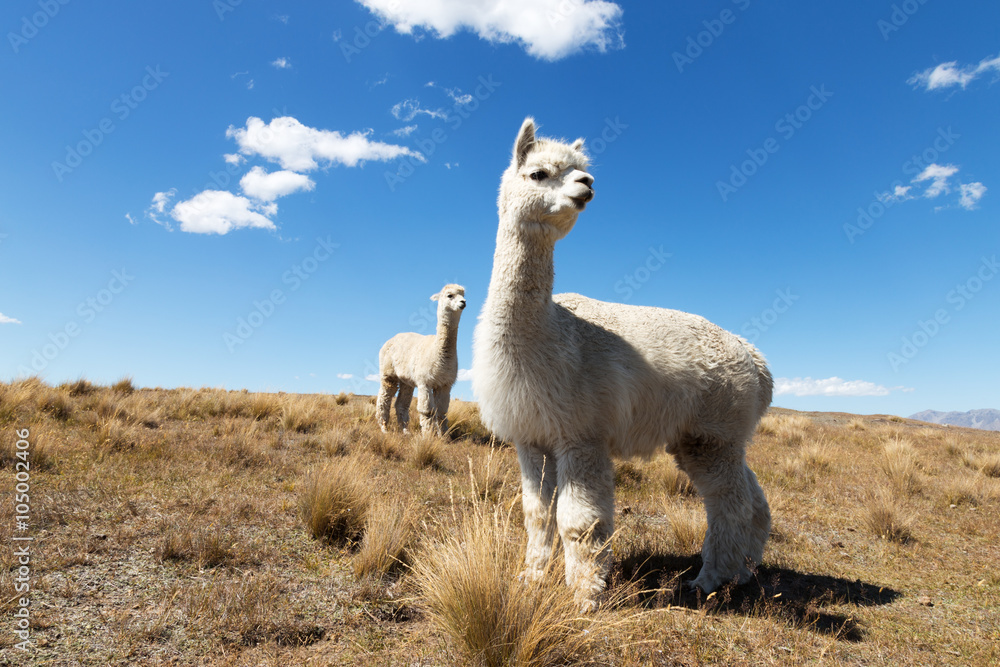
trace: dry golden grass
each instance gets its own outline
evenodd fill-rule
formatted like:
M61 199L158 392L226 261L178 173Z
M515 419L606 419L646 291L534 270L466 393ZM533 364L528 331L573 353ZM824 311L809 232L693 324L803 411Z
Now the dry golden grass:
M412 552L417 542L416 523L416 511L414 506L395 503L377 503L371 508L365 524L363 537L359 549L352 562L354 574L360 578L371 576L381 578L397 572L410 565Z
M368 478L370 473L358 462L345 459L338 459L312 471L303 479L299 502L300 515L308 531L314 538L334 543L350 542L359 537L364 527L372 501Z
M441 465L445 443L439 436L421 433L415 435L410 439L409 448L409 459L412 465L419 469L431 467L437 467Z
M554 570L537 582L522 582L518 576L523 557L523 541L512 538L516 533L511 524L511 514L502 507L477 503L458 520L458 525L442 537L428 542L417 558L414 573L421 600L433 625L446 636L466 665L543 667L547 665L582 664L597 653L605 637L598 631L603 620L597 617L583 618L579 616L579 604Z
M755 582L705 597L687 587L698 571L705 524L700 500L669 456L620 464L611 592L634 591L582 619L561 581L561 562L540 589L517 582L525 536L520 513L520 480L514 448L491 442L472 403L454 402L451 421L463 423L442 441L431 465L417 464L418 435L380 434L369 396L263 394L219 389L117 390L80 379L57 388L33 378L0 385L0 471L10 479L18 460L14 429L30 429L31 487L33 653L14 652L11 633L0 633L0 664L425 665L556 662L610 665L907 664L991 665L1000 663L1000 554L1000 479L990 476L1000 434L867 416L771 411L747 453L771 503L774 528ZM0 550L0 609L12 614L17 560L10 549ZM0 539L12 545L14 504L0 502ZM415 576L418 568L441 575L436 585Z

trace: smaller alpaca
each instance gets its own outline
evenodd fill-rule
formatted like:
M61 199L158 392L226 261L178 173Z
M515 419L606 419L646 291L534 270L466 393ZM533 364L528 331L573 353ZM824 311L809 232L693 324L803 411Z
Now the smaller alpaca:
M416 387L421 428L424 433L437 432L440 436L448 431L447 415L450 399L450 392L458 374L457 347L457 332L461 314L466 305L464 286L448 284L430 298L438 302L436 335L422 335L410 332L397 334L384 344L379 353L380 387L376 407L379 424L383 432L387 431L392 400L396 392L396 416L403 433L408 433L409 411L413 393Z

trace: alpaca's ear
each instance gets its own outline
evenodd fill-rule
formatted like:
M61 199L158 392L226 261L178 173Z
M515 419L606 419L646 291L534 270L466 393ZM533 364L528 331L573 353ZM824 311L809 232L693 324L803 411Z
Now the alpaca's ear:
M535 142L535 126L533 118L527 117L524 121L520 129L514 148L514 161L517 168L520 168L524 163L528 154Z
M573 150L582 151L584 146L584 138L579 138L573 142L572 146Z
M438 300L440 296L440 293L435 293L437 294L433 294L430 298L432 300Z

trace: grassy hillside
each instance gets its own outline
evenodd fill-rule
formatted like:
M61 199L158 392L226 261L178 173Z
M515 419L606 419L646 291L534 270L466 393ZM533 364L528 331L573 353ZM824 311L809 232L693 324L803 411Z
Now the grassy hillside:
M517 582L523 543L516 458L511 447L492 445L471 403L452 403L452 439L380 434L369 397L133 388L128 380L104 388L82 381L56 388L31 380L0 386L0 473L6 498L0 505L0 541L20 547L14 536L30 536L32 651L20 653L12 615L19 609L15 547L0 549L0 588L5 625L0 631L0 661L17 664L422 665L457 664L745 664L1000 664L1000 433L940 427L894 418L773 410L762 423L748 454L772 505L775 526L755 583L703 597L686 590L700 566L698 553L705 526L699 499L668 458L618 463L614 585L601 612L580 618L557 572L537 588ZM14 492L16 464L30 460L30 526L17 531ZM18 457L18 429L28 429L28 454Z

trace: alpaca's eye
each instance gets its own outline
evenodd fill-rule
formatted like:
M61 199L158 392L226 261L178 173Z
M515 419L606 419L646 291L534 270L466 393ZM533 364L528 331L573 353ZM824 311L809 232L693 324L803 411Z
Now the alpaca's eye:
M530 174L530 179L537 181L541 181L549 177L545 171L540 170Z

